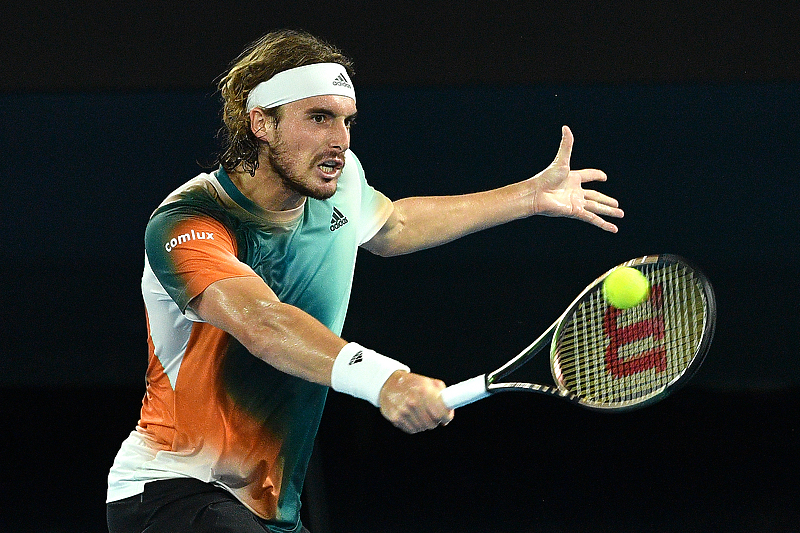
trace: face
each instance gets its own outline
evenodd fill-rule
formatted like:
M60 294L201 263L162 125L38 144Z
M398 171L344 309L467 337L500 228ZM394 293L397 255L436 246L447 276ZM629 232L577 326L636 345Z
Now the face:
M345 163L345 152L350 146L350 128L355 120L356 106L352 99L342 96L328 95L307 98L284 105L277 125L272 125L271 132L267 133L269 147L266 155L269 168L289 193L319 199L329 199L336 191L338 180Z

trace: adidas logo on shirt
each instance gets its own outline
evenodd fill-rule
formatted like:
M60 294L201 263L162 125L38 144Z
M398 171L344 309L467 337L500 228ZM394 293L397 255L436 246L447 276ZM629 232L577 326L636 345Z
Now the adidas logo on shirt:
M352 86L344 75L345 74L340 74L334 79L333 84L335 86L340 86L344 87L348 89L352 89Z
M348 223L348 219L335 207L334 207L331 221L330 230L332 232L338 229L347 223Z

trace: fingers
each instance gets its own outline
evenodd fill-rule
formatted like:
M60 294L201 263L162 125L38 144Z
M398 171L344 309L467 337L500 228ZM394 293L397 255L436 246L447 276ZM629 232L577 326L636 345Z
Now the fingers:
M581 183L585 183L595 181L607 181L607 177L606 173L600 170L596 169L582 169L573 171L579 174Z
M604 220L600 217L624 218L624 211L619 208L619 202L613 198L594 190L586 190L584 193L584 211L592 215L588 221L598 226L607 231L616 233L618 229L615 225Z
M618 233L618 227L614 224L605 220L603 218L591 213L589 213L587 217L584 218L586 221L606 231L613 233Z
M449 424L453 417L454 412L445 410L444 412L435 411L429 408L423 408L422 410L416 409L411 409L405 412L401 418L393 422L396 426L407 433L413 434L432 429Z
M415 433L448 424L454 416L454 412L446 407L441 399L440 394L445 387L443 382L415 374L409 373L398 373L385 383L381 394L380 409L384 417L400 429L408 433Z
M575 217L598 227L606 231L613 233L618 233L618 227L614 224L604 219L596 213L593 209L599 210L605 214L605 211L609 211L608 216L615 216L622 217L623 215L622 210L618 209L610 208L603 206L602 210L596 206L586 206ZM619 215L616 214L618 211Z
M624 218L624 211L618 207L618 200L593 190L585 190L582 205L573 216L579 219L594 225L606 231L614 233L618 232L618 227L614 224L604 219L603 217Z
M604 202L599 202L588 200L584 202L583 211L593 216L604 217L623 218L625 214L623 210L617 207L615 202L611 204Z
M584 193L584 197L587 201L592 202L611 208L619 208L619 203L616 199L599 192L591 189L587 189Z
M562 126L562 136L558 152L554 160L553 164L557 166L564 166L569 167L570 163L571 153L574 142L574 138L570 128L566 126Z
M533 207L533 213L551 216L563 216L579 219L615 234L618 230L616 225L607 221L603 217L623 218L624 213L619 207L619 203L616 199L593 190L583 188L582 184L592 182L604 182L608 179L604 171L592 168L575 170L569 168L574 139L570 128L563 125L561 144L553 164L534 177L538 190Z
M423 378L422 388L417 390L421 394L410 397L408 402L400 412L404 420L402 429L410 434L436 428L440 425L446 425L453 419L454 411L447 408L441 400L441 392L445 387L444 383L438 380L431 380L427 378Z

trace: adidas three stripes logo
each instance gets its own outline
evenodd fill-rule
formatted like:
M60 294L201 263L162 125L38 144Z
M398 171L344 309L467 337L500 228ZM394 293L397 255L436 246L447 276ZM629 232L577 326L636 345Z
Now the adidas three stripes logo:
M345 87L348 89L352 89L352 85L348 82L347 78L342 74L340 74L334 79L333 84L335 86L340 86Z
M330 231L334 231L338 229L348 222L348 220L345 215L344 215L335 207L333 207L333 212L330 227Z

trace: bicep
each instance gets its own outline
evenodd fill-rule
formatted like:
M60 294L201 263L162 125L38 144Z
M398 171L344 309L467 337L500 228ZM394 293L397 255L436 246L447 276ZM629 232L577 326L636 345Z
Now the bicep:
M404 225L404 219L402 209L398 207L398 203L393 201L391 213L386 221L372 238L362 245L363 248L379 256L388 256L395 255L393 251L400 232Z
M248 276L223 279L213 282L200 294L189 302L189 307L202 320L239 338L246 333L248 328L254 327L254 322L262 317L266 309L280 303L276 294L261 278Z

